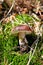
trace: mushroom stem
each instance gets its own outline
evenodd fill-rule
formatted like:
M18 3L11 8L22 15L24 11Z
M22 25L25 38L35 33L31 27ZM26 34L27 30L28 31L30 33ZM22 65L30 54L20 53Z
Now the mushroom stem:
M24 32L20 32L22 33L19 33L19 41L20 49L23 53L23 51L28 51L28 43L25 37L25 33Z

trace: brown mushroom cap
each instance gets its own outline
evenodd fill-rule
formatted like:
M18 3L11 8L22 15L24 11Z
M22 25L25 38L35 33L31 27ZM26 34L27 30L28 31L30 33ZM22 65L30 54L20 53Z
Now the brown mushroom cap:
M31 26L25 25L20 25L15 27L11 30L12 34L23 32L26 32L24 33L28 34L32 33L33 29L31 28L29 27Z

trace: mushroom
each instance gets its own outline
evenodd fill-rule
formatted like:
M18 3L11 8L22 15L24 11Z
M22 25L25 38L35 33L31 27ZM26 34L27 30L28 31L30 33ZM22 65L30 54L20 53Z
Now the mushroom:
M19 41L20 49L23 53L23 51L28 51L28 43L25 36L27 34L31 34L33 31L33 29L29 26L25 24L26 25L23 24L15 27L11 30L12 34L18 33Z

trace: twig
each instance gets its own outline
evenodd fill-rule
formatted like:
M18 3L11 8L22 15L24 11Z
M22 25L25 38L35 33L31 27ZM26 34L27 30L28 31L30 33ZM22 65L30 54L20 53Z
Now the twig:
M13 0L13 1L12 5L7 14L3 19L1 19L0 23L4 20L6 20L4 19L8 16L12 9L14 5L15 1L16 0Z
M12 6L11 7L8 12L6 16L7 17L13 8L15 3L15 0L13 0Z
M39 35L37 39L33 44L35 43L36 44L35 48L32 55L31 52L32 54L32 48L30 51L29 61L28 61L27 65L29 65L31 60L32 60L34 54L36 50L39 39Z

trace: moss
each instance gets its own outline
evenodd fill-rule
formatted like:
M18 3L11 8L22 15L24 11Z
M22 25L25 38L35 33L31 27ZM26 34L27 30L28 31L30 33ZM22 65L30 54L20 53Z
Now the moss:
M0 65L4 65L4 57L6 57L8 61L8 64L13 63L10 65L26 65L29 59L29 53L26 53L20 54L18 48L17 50L15 49L11 49L14 48L16 46L18 46L18 37L11 34L12 24L10 23L12 22L8 23L4 25L2 25L2 33L0 33L0 50L2 54L0 56L1 56L1 60L0 61L3 63ZM40 61L41 60L40 57L43 53L42 49L39 53L38 47L40 50L40 47L43 42L42 40L41 42L39 41L37 50L36 50L35 54L32 59L30 63L30 65L42 65ZM14 27L16 25L18 25L19 22L19 24L23 23L27 23L29 20L29 22L33 19L26 14L24 15L20 15L22 16L18 15L16 17L17 21L13 20L17 23L16 24L14 23ZM25 36L29 38L26 39L29 41L29 44L32 44L36 38L36 36L34 34L32 35L27 36L29 35ZM18 20L18 23L17 22ZM33 22L33 21L32 20L32 22ZM6 60L6 62L7 62L7 61Z

